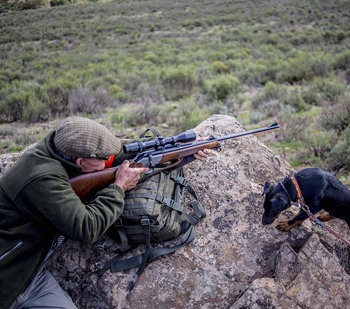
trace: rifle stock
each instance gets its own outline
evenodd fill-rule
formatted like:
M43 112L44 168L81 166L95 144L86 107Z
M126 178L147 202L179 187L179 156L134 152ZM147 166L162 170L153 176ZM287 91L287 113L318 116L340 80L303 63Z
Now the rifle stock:
M109 184L114 182L115 178L115 173L119 167L114 167L112 168L108 168L101 171L83 174L70 178L70 183L77 196L81 199L85 198L88 195L94 192L98 191Z

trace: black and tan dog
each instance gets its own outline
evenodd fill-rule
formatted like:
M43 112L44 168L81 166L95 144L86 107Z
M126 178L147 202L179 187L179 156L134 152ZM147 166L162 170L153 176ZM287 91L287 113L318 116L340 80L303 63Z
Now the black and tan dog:
M312 214L316 213L323 209L329 214L319 216L318 219L324 222L337 218L344 219L350 228L350 190L333 175L324 172L318 168L307 168L295 174L294 176L300 188L303 197ZM283 181L273 185L268 182L265 183L263 195L266 194L264 205L264 212L262 220L263 225L271 224L278 216L282 211L290 207L291 202L297 202L297 190L291 178L286 177ZM281 221L276 227L282 231L288 231L295 226L302 223L309 216L302 209L297 215L290 219Z

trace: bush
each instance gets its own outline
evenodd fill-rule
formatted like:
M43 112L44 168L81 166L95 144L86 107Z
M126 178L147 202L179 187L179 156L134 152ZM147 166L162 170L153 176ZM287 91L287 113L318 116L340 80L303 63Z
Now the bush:
M287 93L285 97L284 96L284 101L286 105L289 105L294 108L295 111L298 112L306 111L312 108L311 107L311 106L305 103L305 102L302 97L300 92L298 90L294 90L294 91Z
M50 3L50 5L51 7L63 5L66 3L66 0L51 0Z
M47 108L47 106L42 102L35 98L31 98L28 102L26 106L23 111L22 119L23 121L28 123L41 122L48 121L49 119L49 114Z
M280 111L279 115L280 121L284 123L280 128L276 134L278 134L278 140L285 142L295 141L297 136L302 136L303 132L305 132L307 128L308 124L308 120L306 117L302 117L294 114L293 113L290 106L284 106Z
M29 101L34 100L35 100L35 95L33 92L24 90L20 90L18 91L13 93L7 96L5 100L1 102L0 109L0 115L1 113L3 119L7 122L22 120L22 115L25 108L29 103Z
M286 81L292 84L295 83L299 83L303 81L308 81L312 80L316 76L327 77L330 72L330 57L325 54L311 54L303 53L295 58L289 59L285 66L285 71L280 73L277 78L280 83Z
M207 111L196 104L195 102L191 101L181 101L178 110L178 116L174 124L179 131L185 131L191 129L192 129L197 126L200 122L208 118L210 115Z
M126 103L130 101L131 99L131 95L129 93L122 91L121 91L114 95L114 96L120 104L121 103Z
M344 94L346 90L346 85L342 83L342 81L335 79L325 79L321 77L315 77L313 81L312 86L315 90L322 93L324 98L331 100L335 100L338 97Z
M316 90L310 89L309 90L303 91L301 94L302 98L307 104L318 105L319 105L322 100L322 95L318 92Z
M337 172L342 168L349 170L350 170L350 126L348 126L344 131L341 136L341 139L339 143L330 151L329 158L331 162L332 166L331 168Z
M276 104L276 101L280 103L282 95L285 90L283 85L275 84L274 82L268 81L265 86L263 93L252 100L252 107L256 109L261 109L261 110L265 109L266 102L274 102L272 105ZM267 113L270 114L270 112Z
M238 78L230 75L221 75L211 80L205 80L203 84L203 89L201 90L205 93L208 93L211 97L217 100L224 100L231 94L235 94L239 91L240 87L240 82Z
M159 57L154 53L149 53L145 55L144 60L154 62L152 63L157 63L159 61Z
M334 63L333 66L335 69L339 69L344 70L350 69L350 50L348 50L344 52L335 57Z
M350 126L350 95L339 98L338 102L332 105L324 107L322 115L321 124L326 130L331 129L338 131L342 131L346 129Z
M214 61L210 67L210 69L216 73L220 74L223 73L227 73L228 69L228 67L221 61L215 61L215 63Z
M176 100L179 99L184 98L192 94L192 91L197 82L197 79L195 70L187 66L181 65L177 67L171 67L165 68L160 71L160 78L166 91L166 95L168 99Z
M322 162L326 160L329 156L330 151L334 148L337 142L337 139L333 131L327 132L319 131L315 131L311 133L309 132L305 133L302 139L305 145L308 152L309 160L310 162L314 158L322 160L317 164L322 164Z
M103 110L104 104L103 103L101 107L99 100L88 90L83 88L77 88L79 89L74 89L70 90L68 94L69 108L71 114L85 113L86 114L97 113Z

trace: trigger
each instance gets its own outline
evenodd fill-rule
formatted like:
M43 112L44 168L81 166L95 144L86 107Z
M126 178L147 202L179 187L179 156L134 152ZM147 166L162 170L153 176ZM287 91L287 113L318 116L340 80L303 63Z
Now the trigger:
M149 171L144 174L147 175L153 173L155 168L154 165L149 167L151 169Z

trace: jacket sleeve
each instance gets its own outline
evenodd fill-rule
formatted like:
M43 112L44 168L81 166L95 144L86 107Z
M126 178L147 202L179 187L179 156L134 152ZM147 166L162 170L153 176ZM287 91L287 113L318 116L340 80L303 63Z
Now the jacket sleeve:
M114 184L98 192L88 204L83 204L71 187L68 178L64 179L52 174L44 175L28 184L18 197L16 203L18 206L22 205L22 211L35 218L39 224L50 226L54 225L62 234L72 239L83 243L90 244L98 240L117 219L120 215L124 206L124 193L122 189Z

